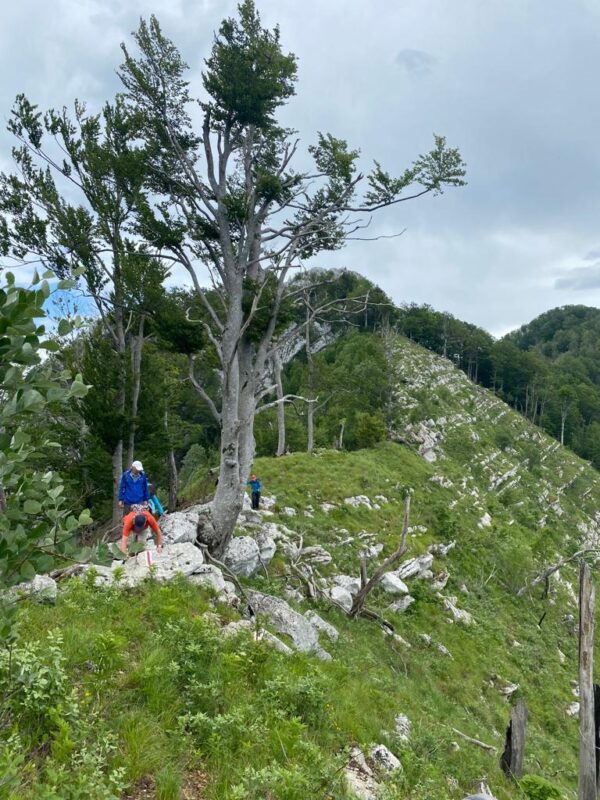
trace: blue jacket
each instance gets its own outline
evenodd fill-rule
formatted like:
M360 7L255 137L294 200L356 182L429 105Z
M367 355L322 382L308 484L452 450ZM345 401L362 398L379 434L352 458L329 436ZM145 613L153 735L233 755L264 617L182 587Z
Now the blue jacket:
M253 493L262 491L261 490L261 483L259 479L255 479L257 480L251 480L247 481L247 485L251 487L251 490Z
M149 499L147 479L145 473L140 473L135 481L131 473L131 470L127 470L122 476L120 485L119 496L119 500L129 505L143 502Z

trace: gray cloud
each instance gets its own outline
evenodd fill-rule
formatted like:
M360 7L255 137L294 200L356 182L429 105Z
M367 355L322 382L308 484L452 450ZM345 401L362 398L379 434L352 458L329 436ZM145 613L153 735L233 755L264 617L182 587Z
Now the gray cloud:
M396 63L408 73L412 75L421 76L429 74L437 62L436 58L424 51L410 48L405 48L398 53L396 57Z
M592 266L575 268L570 270L554 282L557 289L564 289L578 291L594 289L600 289L600 261Z
M390 209L374 219L368 235L406 230L404 237L370 243L352 242L342 252L323 255L314 263L358 269L382 285L397 302L427 302L499 334L552 307L581 301L581 289L586 288L585 303L600 305L600 282L581 265L597 270L600 170L600 104L589 102L596 94L595 76L600 72L600 4L587 0L454 0L412 0L328 1L257 0L266 24L280 23L282 43L299 57L298 95L283 109L284 123L299 130L304 153L319 129L344 137L362 152L361 169L368 169L374 157L393 173L399 173L430 145L432 132L445 134L452 145L459 145L468 165L468 187ZM70 104L76 95L87 100L92 110L119 89L115 69L121 61L120 42L128 39L140 16L154 11L191 66L192 91L199 92L202 63L221 18L235 11L236 0L24 0L0 3L0 169L10 164L11 138L1 130L16 93L23 90L43 107ZM417 76L429 68L426 80L405 80L403 73Z

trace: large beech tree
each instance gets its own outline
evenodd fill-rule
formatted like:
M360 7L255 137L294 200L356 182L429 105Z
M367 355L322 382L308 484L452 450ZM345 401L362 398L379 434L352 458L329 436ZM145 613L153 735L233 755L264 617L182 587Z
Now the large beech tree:
M147 201L138 207L139 235L163 256L185 267L205 308L203 323L207 342L217 356L223 379L219 398L209 395L200 375L192 374L193 382L219 423L221 434L221 462L211 521L204 529L205 542L218 554L223 550L233 530L243 499L244 486L254 455L253 423L258 402L270 388L266 375L276 342L282 342L280 312L285 301L287 277L302 261L325 251L338 249L380 209L464 183L465 168L458 150L448 147L443 137L436 136L433 150L419 157L396 178L376 163L368 175L358 171L359 151L350 148L345 140L321 132L308 150L314 166L298 170L293 163L300 144L294 132L281 126L276 114L294 94L297 74L296 56L282 50L279 29L264 29L253 0L240 3L237 17L223 20L202 74L203 96L194 99L186 75L187 67L175 45L163 34L156 17L142 23L134 35L136 51L123 47L125 59L120 71L127 106L140 123L151 176Z

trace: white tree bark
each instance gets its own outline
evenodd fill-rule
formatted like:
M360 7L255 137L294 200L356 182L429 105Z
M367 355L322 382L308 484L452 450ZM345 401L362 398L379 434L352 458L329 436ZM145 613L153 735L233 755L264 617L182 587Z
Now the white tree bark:
M282 379L282 369L281 356L279 350L275 350L273 357L273 369L276 386L277 408L277 419L278 441L276 456L280 457L284 455L286 450L285 406Z
M132 387L131 394L129 428L127 454L126 464L130 465L134 459L135 441L139 400L142 374L141 372L142 354L144 342L144 337L145 315L141 314L138 326L138 333L132 338L131 349L131 385Z

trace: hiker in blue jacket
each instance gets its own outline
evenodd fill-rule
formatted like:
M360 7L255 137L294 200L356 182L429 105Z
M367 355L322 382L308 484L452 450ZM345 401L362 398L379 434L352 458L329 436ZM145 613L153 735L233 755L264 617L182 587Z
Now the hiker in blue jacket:
M251 487L252 509L259 510L261 487L262 489L261 483L257 476L253 474L247 482L247 485Z
M131 468L123 473L121 480L119 494L119 506L124 509L125 514L130 513L133 505L146 506L149 499L148 484L141 461L133 461Z

